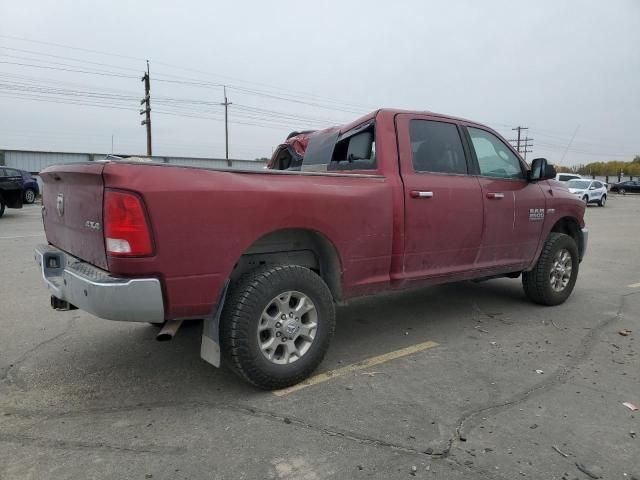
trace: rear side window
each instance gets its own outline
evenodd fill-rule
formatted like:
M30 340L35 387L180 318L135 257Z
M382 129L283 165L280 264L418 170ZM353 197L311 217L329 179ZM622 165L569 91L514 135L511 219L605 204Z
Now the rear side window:
M515 179L524 178L524 174L520 160L517 157L498 137L484 130L469 127L468 130L478 162L480 170L480 175L485 176L503 178L513 178Z
M426 172L450 174L467 174L468 170L461 139L456 124L426 120L411 120L410 125L410 137L412 152L413 169L417 172Z

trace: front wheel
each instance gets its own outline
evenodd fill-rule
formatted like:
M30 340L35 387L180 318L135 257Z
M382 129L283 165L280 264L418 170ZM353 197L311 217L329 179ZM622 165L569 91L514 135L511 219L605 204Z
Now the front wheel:
M335 310L331 294L326 284L316 273L304 267L293 265L262 267L245 275L232 287L223 309L221 321L221 345L224 357L236 373L257 387L264 389L280 389L296 384L308 377L317 367L324 357L335 328Z
M578 273L579 263L578 248L573 238L565 234L552 232L547 239L539 258L533 269L528 272L523 272L523 286L526 294L530 300L543 305L557 305L563 303L569 296L574 288Z
M600 207L604 207L606 203L607 199L606 195L603 195L600 200L598 204Z
M589 202L588 196L585 195L583 198L583 203L584 201L585 205L588 205L588 200Z
M626 190L624 188L620 188L622 189L619 189L619 193L623 195L627 194L626 193Z

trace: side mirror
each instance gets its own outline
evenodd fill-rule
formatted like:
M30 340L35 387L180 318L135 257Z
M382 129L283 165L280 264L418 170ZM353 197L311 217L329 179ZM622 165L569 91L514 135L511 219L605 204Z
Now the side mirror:
M546 180L555 178L557 173L553 165L549 164L545 158L537 158L532 161L531 169L528 173L528 179L531 181L535 181Z

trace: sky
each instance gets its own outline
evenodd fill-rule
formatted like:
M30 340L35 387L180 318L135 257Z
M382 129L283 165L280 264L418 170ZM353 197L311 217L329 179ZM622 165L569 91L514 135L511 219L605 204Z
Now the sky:
M230 158L248 159L265 157L292 131L346 123L380 107L426 110L467 118L487 124L511 140L514 126L523 126L533 145L526 158L545 157L555 164L570 165L609 160L630 160L640 153L640 0L582 1L539 0L535 2L453 0L343 1L195 1L68 1L0 0L0 148L57 151L112 153L121 154L145 154L146 139L139 112L144 86L140 79L150 61L153 154L223 158L225 153L223 85L227 86Z

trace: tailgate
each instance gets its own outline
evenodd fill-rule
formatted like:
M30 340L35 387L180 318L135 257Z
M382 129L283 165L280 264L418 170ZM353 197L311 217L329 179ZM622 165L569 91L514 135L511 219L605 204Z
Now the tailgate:
M40 173L43 183L43 218L47 240L51 244L87 262L106 270L107 265L103 231L103 194L104 188L102 176L103 163L84 163L49 167Z

